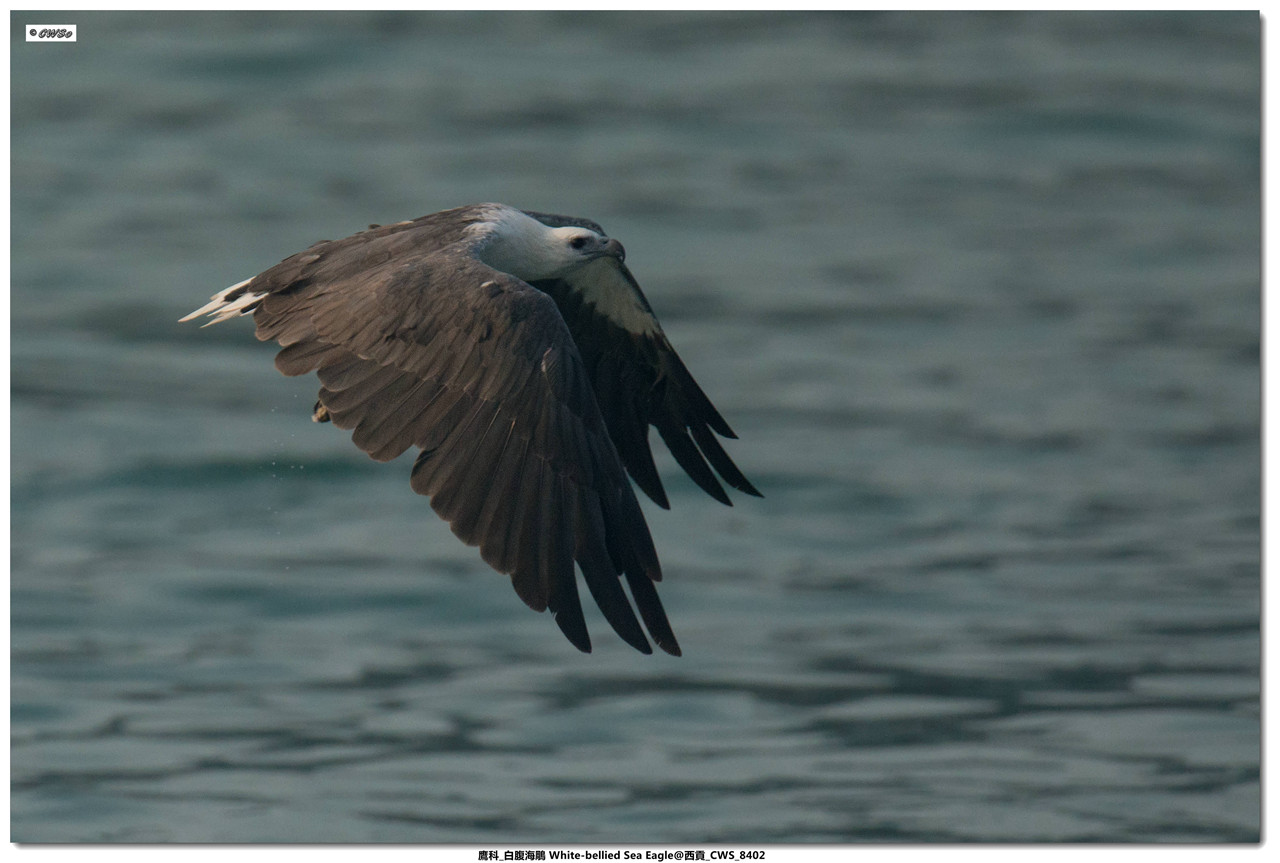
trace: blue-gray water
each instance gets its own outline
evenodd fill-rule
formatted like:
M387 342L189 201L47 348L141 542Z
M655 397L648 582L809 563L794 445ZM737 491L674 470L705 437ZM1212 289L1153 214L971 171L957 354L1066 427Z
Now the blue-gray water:
M446 842L1255 841L1259 838L1260 23L1257 15L138 15L42 14L80 25L76 45L26 44L12 17L12 839L19 841L347 841ZM280 376L246 320L202 330L175 321L219 290L322 238L485 199L593 217L619 239L677 349L740 435L729 451L767 496L722 508L662 459L673 510L645 506L666 573L661 592L686 656L640 656L590 610L596 653L580 655L409 490L409 459L375 465L338 430L308 421L317 384Z

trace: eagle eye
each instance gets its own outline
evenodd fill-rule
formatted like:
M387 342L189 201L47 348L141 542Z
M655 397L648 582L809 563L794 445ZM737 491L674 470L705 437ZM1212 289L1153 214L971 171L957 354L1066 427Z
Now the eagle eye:
M576 250L580 250L586 247L588 240L585 236L579 236L572 239L569 245Z

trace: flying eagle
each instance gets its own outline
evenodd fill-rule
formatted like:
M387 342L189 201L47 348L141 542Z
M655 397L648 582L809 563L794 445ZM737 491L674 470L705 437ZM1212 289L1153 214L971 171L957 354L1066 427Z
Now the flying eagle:
M653 425L679 464L702 489L727 506L732 503L718 479L747 494L760 496L716 440L737 437L691 376L664 334L624 259L623 246L591 220L520 210L500 203L464 206L316 244L256 276L224 290L181 321L208 314L211 324L252 313L258 339L280 342L275 367L289 377L316 371L322 386L312 419L352 431L353 442L377 461L393 460L412 446L419 448L410 484L491 567L509 575L519 597L536 611L550 609L565 637L584 653L592 649L578 596L574 561L603 614L621 638L644 654L653 652L620 583L624 575L643 624L660 649L677 656L681 652L654 586L662 577L653 541L627 474L659 507L670 508L650 450L647 427Z

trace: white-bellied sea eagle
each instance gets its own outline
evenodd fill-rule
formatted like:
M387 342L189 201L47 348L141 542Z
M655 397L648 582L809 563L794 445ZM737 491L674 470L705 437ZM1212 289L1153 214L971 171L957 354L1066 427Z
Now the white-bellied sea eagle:
M316 371L321 385L313 419L353 431L353 442L377 461L388 461L417 446L410 484L491 567L510 576L518 596L537 611L548 609L569 641L586 653L591 647L578 596L574 561L608 622L625 641L645 654L653 651L620 584L624 576L641 621L659 647L676 656L681 652L654 586L662 573L650 533L627 475L660 507L670 507L647 440L653 425L681 467L713 498L731 504L720 481L751 495L760 496L715 438L736 437L673 350L624 260L623 246L593 221L521 210L497 203L462 207L316 244L218 295L182 321L209 314L213 323L252 313L258 339L281 343L275 366L290 377Z

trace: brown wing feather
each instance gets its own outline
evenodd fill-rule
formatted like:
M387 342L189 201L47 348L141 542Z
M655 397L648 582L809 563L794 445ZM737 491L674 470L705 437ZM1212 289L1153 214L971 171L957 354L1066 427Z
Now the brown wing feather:
M420 446L410 483L491 566L510 575L519 597L536 610L549 608L568 639L584 651L591 650L572 569L575 560L605 617L622 638L643 652L652 652L619 579L624 575L643 622L660 648L677 655L680 651L652 584L662 576L649 531L599 411L579 352L553 300L525 283L479 264L457 245L429 254L421 254L410 223L371 231L294 256L246 284L246 290L266 293L254 312L258 338L280 340L277 368L290 376L316 370L322 384L317 415L353 432L353 441L376 459L387 460Z

